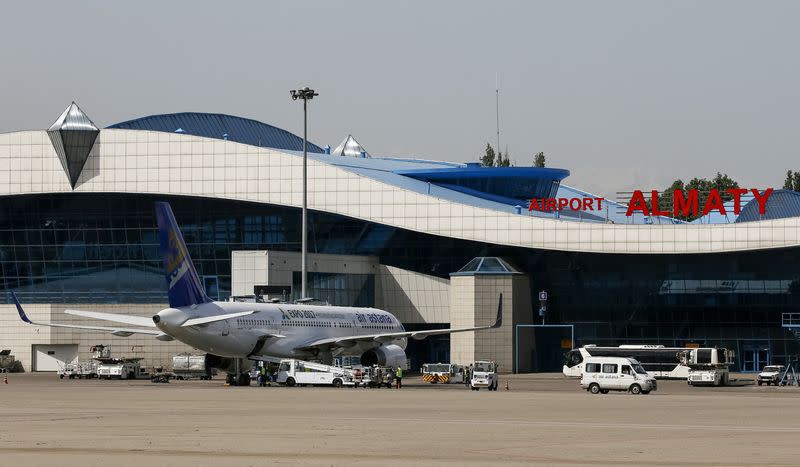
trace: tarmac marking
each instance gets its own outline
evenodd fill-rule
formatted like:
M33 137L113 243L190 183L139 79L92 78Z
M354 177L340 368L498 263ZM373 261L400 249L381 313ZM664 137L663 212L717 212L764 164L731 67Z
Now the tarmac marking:
M794 427L748 426L728 425L730 426L688 424L684 425L668 424L650 424L620 423L616 424L593 422L570 422L548 421L515 420L459 419L435 419L436 423L451 424L468 424L473 425L478 421L483 424L518 426L522 425L535 426L555 426L564 427L626 429L643 429L658 430L662 429L673 430L693 430L702 429L741 432L784 432L800 433L800 426ZM335 418L340 421L367 421L386 422L387 418L373 417L340 417ZM433 419L423 418L393 418L389 419L393 422L429 423ZM291 417L296 419L307 420L320 420L313 417Z

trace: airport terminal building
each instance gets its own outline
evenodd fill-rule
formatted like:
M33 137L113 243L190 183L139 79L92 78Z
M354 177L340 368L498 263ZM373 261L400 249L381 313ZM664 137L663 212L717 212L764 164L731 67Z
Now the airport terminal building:
M334 150L309 144L308 168L309 236L309 295L337 305L374 306L394 313L408 330L491 324L503 293L503 327L480 334L467 333L412 342L408 350L414 368L423 362L495 359L504 371L560 371L561 353L572 346L636 344L723 346L736 350L736 370L753 371L800 354L799 340L783 323L784 313L800 312L800 202L796 193L775 191L762 217L748 203L738 217L685 223L666 218L624 215L624 207L608 201L605 212L527 210L530 199L583 196L587 193L561 183L570 173L562 169L525 167L482 167L478 164L372 156L350 136ZM252 120L222 114L186 113L148 116L100 128L74 103L48 129L0 134L0 259L4 305L0 306L0 349L11 349L27 370L48 371L73 358L86 358L92 344L110 344L115 355L143 357L148 365L165 365L173 354L192 349L146 337L117 337L85 331L29 326L19 321L8 293L15 290L34 320L90 323L62 312L70 308L150 316L167 305L153 202L170 201L208 295L224 301L232 295L279 294L291 299L299 296L302 187L302 139L284 130ZM538 294L548 293L543 327Z

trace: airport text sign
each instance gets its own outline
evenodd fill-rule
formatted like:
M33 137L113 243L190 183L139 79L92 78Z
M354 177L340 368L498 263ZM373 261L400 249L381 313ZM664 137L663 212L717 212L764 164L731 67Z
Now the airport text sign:
M742 210L741 196L752 192L754 200L758 203L759 214L765 214L766 204L774 189L770 187L762 191L756 189L732 188L724 190L722 194L718 189L710 189L701 208L700 203L700 192L695 189L686 191L680 190L674 190L672 197L672 210L665 210L660 208L658 191L652 189L648 200L640 189L634 191L627 206L626 216L631 216L638 212L646 216L672 216L705 215L715 210L723 215L728 214L723 199L723 193L728 194L733 201L733 213L738 215ZM605 198L599 197L575 197L571 198L532 198L529 207L529 211L558 211L568 209L575 211L602 211Z

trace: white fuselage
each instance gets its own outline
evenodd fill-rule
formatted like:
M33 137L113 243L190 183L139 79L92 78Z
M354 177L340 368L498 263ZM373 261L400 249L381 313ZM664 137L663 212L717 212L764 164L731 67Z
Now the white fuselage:
M162 331L180 341L206 352L224 357L235 357L310 358L317 357L319 352L302 349L308 344L324 339L353 336L404 332L402 324L391 314L380 309L298 304L240 302L212 302L189 307L165 309L158 313L160 319L157 325ZM190 319L247 311L256 311L249 315L201 325L182 327L183 323ZM376 340L344 349L337 348L335 354L358 355L382 344ZM407 341L404 337L387 343L398 345L405 350Z

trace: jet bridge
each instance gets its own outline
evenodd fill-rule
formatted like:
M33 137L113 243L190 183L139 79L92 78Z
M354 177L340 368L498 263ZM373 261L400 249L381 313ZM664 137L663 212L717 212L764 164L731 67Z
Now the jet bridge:
M787 357L786 368L780 380L779 385L794 384L800 385L798 378L800 375L800 356L796 356ZM791 312L787 313L782 313L782 327L791 331L797 340L800 341L800 313L796 312Z

